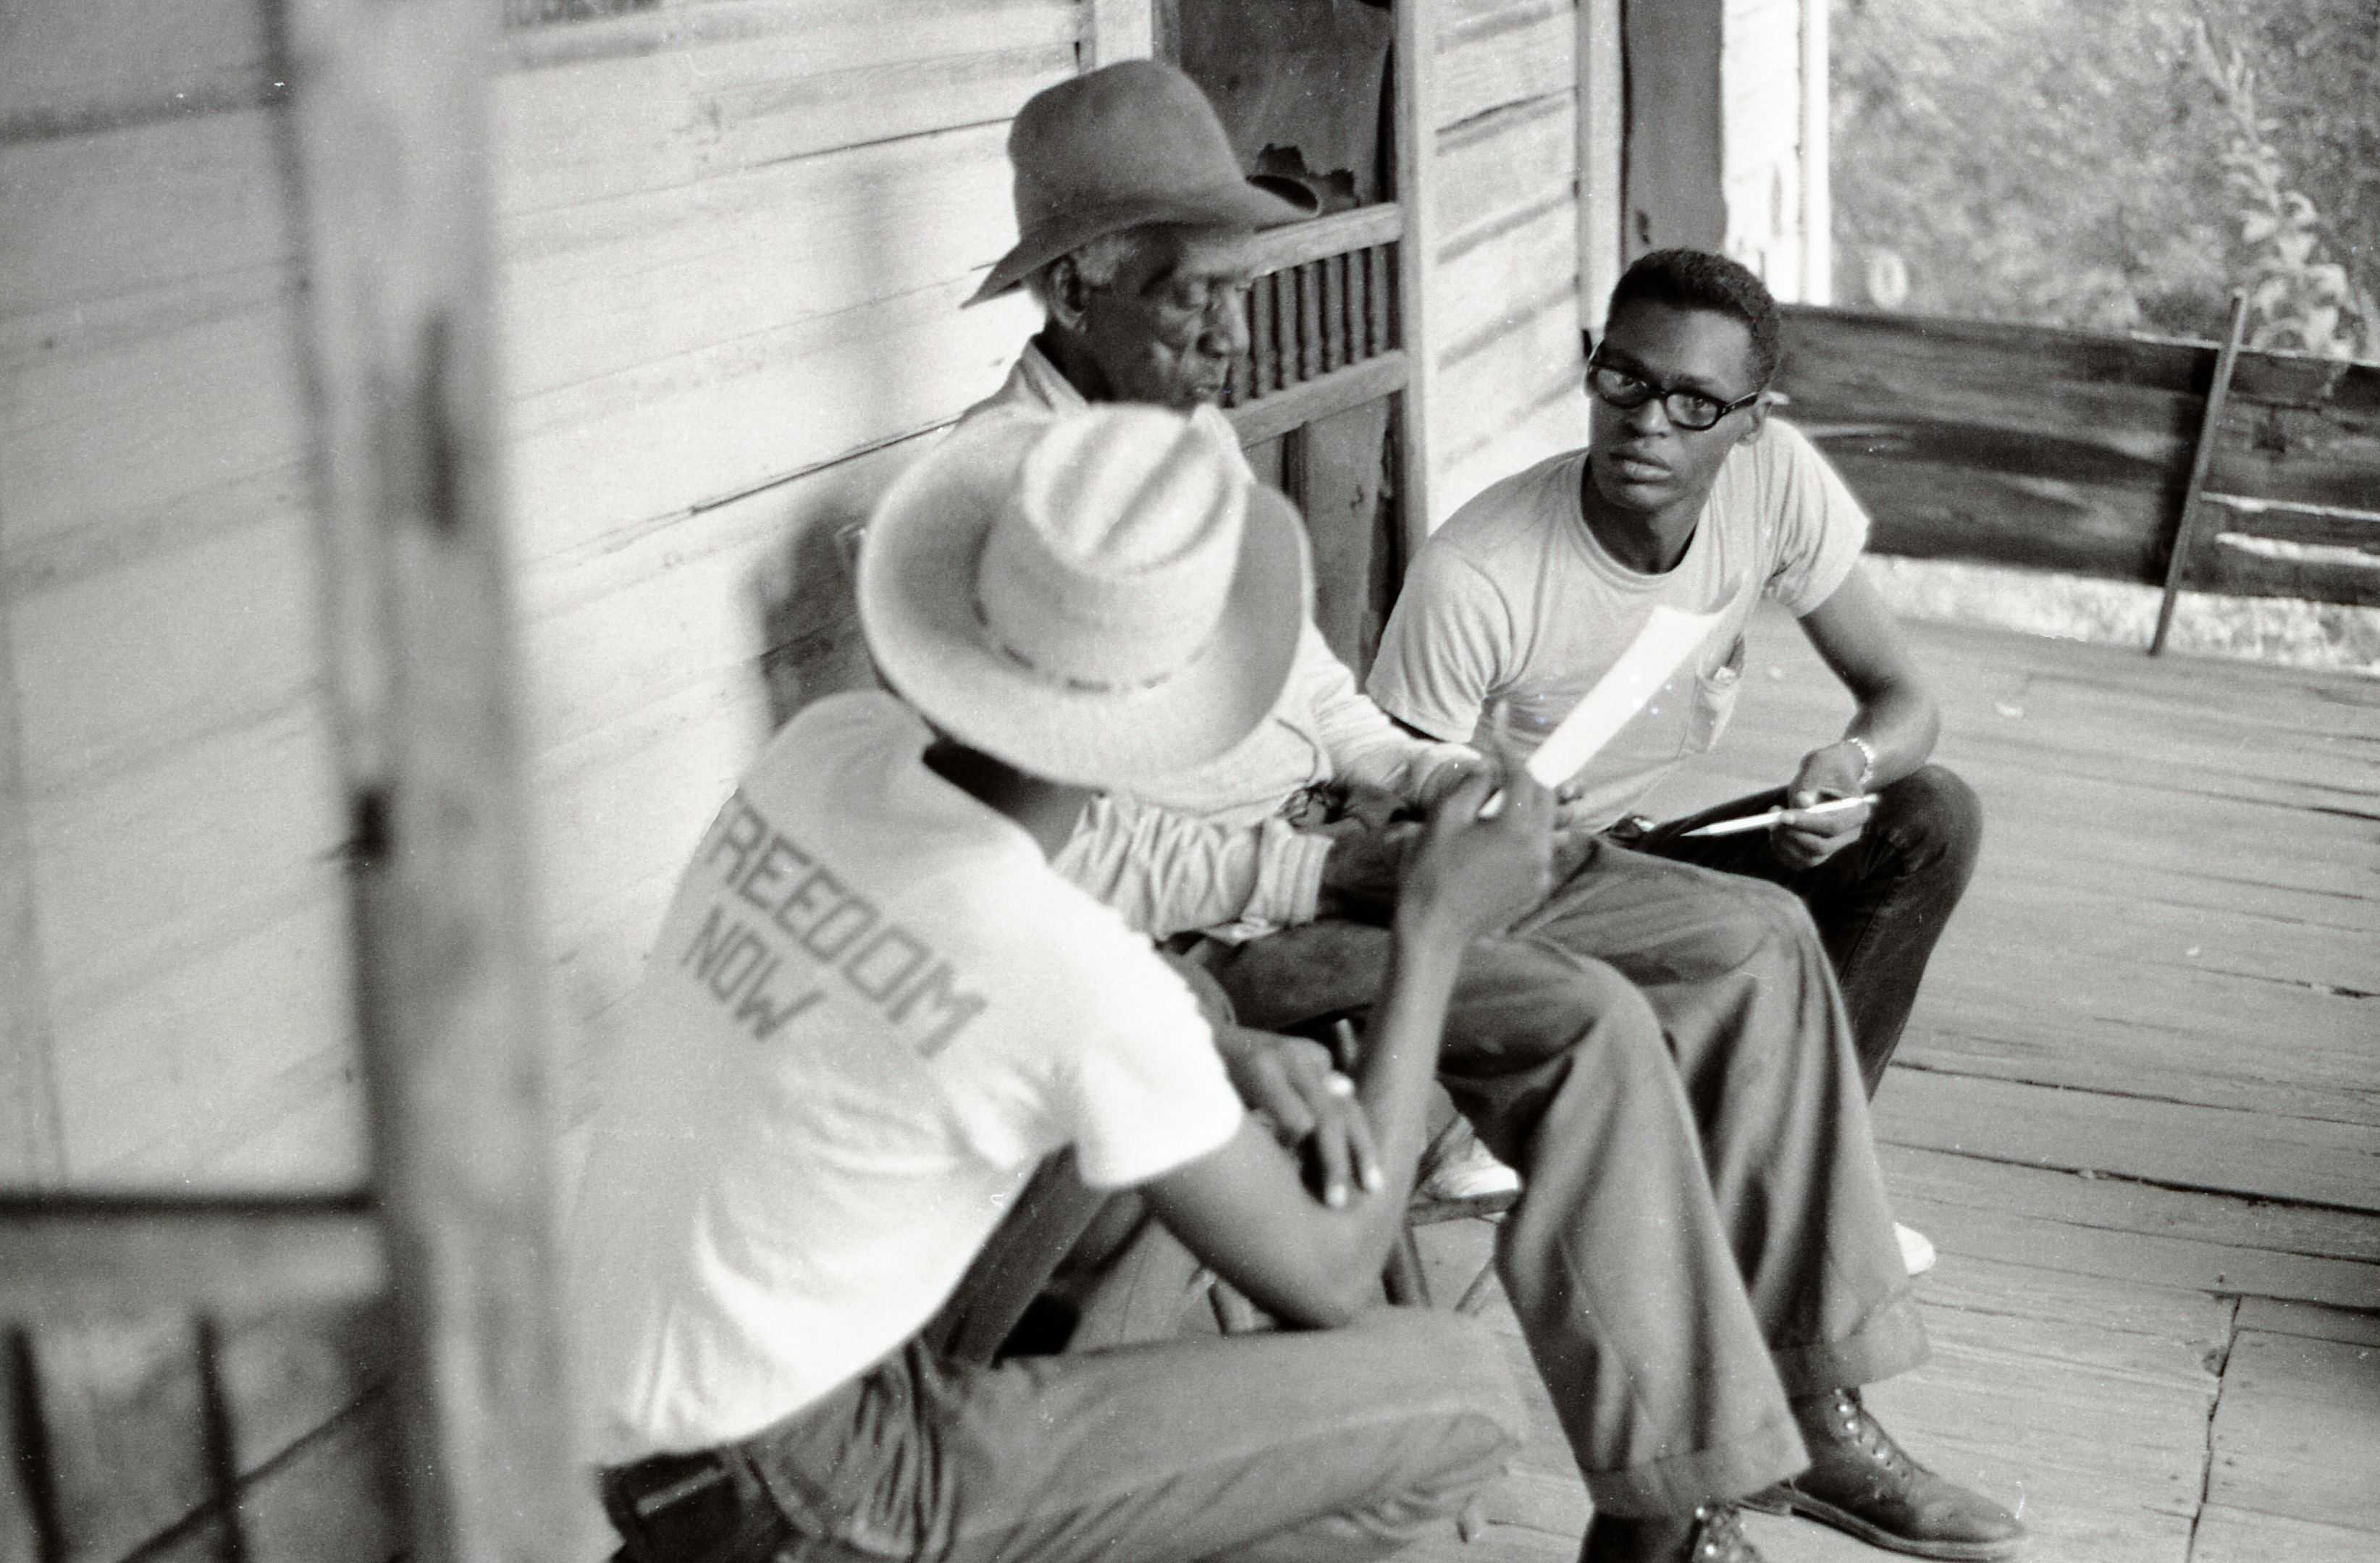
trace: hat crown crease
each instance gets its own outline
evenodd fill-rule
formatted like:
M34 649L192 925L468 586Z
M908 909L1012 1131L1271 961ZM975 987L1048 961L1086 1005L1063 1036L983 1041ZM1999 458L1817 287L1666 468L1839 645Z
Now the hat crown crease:
M1054 426L1026 457L1013 498L988 535L978 569L976 603L986 632L1009 658L1044 677L1088 690L1110 691L1151 686L1196 660L1216 630L1236 566L1246 497L1208 437L1172 415L1148 409L1119 426Z

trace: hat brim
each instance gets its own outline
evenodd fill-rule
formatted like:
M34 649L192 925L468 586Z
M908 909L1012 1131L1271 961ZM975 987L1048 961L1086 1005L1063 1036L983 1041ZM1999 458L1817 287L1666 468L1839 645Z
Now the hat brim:
M1153 687L1116 691L1082 690L1036 675L990 642L977 613L974 585L983 544L1039 420L1017 418L954 434L904 475L883 499L862 540L856 589L863 630L879 670L894 690L944 732L1024 771L1052 781L1105 788L1130 787L1217 757L1243 740L1269 713L1288 681L1306 612L1306 542L1295 508L1276 491L1253 483L1234 574L1216 632L1197 659Z
M994 266L963 309L1012 291L1037 270L1096 239L1140 226L1163 224L1259 230L1302 220L1314 214L1318 205L1310 190L1269 178L1240 180L1201 190L1075 209L1033 225Z

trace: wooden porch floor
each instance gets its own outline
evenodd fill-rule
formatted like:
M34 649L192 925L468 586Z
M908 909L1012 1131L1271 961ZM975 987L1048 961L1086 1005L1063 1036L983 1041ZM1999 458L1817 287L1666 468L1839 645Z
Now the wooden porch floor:
M2380 1557L2380 682L2179 659L1948 626L1909 626L1947 704L1940 757L1977 785L1990 822L1979 877L1943 945L1876 1110L1881 1156L1902 1218L1935 1239L1942 1260L1918 1288L1936 1352L1925 1368L1873 1391L1870 1402L1920 1458L2022 1508L2034 1563L2370 1563ZM1849 705L1788 620L1758 624L1726 760L1660 800L1680 809L1782 779L1815 735L1839 730ZM1490 1526L1470 1545L1432 1545L1428 1563L1572 1558L1588 1508L1541 1389L1530 1447L1489 1503ZM1817 1563L1886 1556L1807 1523L1753 1517L1753 1535L1774 1563ZM1440 1296L1455 1295L1488 1253L1485 1223L1461 1221L1423 1233ZM1535 1384L1500 1296L1487 1315L1511 1337L1516 1371Z

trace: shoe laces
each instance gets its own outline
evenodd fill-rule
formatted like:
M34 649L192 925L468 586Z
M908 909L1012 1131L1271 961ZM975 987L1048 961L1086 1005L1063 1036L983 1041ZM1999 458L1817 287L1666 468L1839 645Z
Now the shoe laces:
M1914 1465L1862 1402L1855 1391L1840 1387L1833 1392L1828 1412L1841 1438L1883 1469L1887 1473L1905 1480L1917 1472Z
M1694 1563L1761 1563L1761 1559L1742 1531L1739 1513L1732 1505L1703 1505L1694 1511L1694 1527L1690 1533L1688 1557Z

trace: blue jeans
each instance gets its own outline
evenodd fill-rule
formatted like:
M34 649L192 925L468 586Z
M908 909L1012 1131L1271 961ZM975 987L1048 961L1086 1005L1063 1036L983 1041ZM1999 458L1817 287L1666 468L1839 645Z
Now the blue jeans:
M1792 891L1808 909L1832 964L1850 1019L1863 1084L1872 1099L1900 1039L1932 951L1973 875L1982 837L1982 805L1970 786L1943 767L1929 765L1880 790L1878 803L1859 840L1813 868L1797 871L1774 857L1765 832L1694 839L1680 834L1686 828L1758 813L1784 804L1783 789L1741 798L1659 826L1632 844L1639 852L1773 882Z
M602 1474L604 1504L633 1563L1184 1563L1211 1557L1284 1563L1366 1563L1409 1544L1500 1474L1524 1433L1523 1412L1493 1338L1471 1321L1438 1312L1378 1309L1342 1329L1172 1341L979 1366L957 1365L915 1341L821 1401L748 1439L690 1456L665 1456Z

